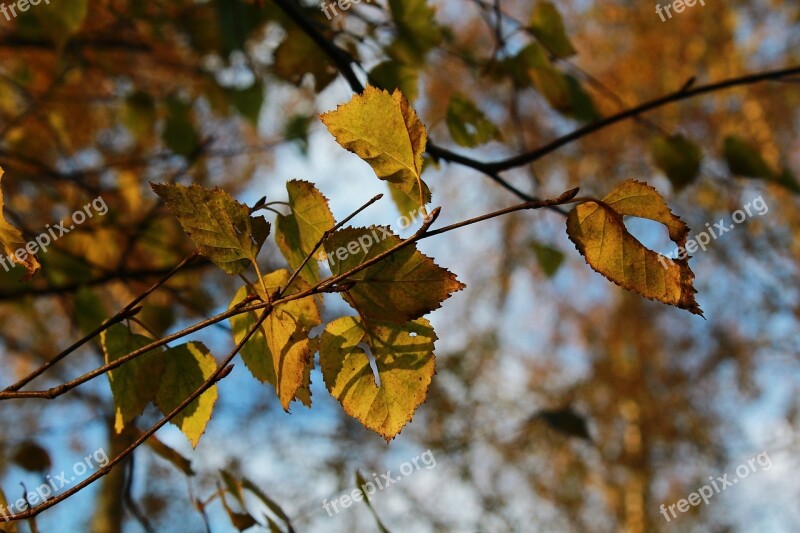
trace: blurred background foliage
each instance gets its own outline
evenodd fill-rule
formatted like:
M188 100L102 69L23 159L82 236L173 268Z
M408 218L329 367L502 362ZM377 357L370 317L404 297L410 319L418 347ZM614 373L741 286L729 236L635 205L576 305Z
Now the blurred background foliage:
M673 104L602 130L502 176L519 189L546 198L575 186L600 197L628 177L650 182L693 230L718 221L761 194L769 206L769 214L749 220L691 261L706 320L625 293L589 269L564 235L564 217L552 212L514 214L421 246L469 285L433 316L437 331L437 377L411 425L389 446L345 415L313 375L315 410L296 407L290 416L241 368L220 385L220 400L208 432L195 452L173 428L99 483L38 518L39 530L144 531L227 531L250 526L265 513L285 528L279 512L240 487L246 477L281 508L298 531L373 530L376 522L363 503L329 518L320 502L354 486L355 471L384 472L430 448L438 463L376 495L374 509L390 531L790 531L798 522L797 455L800 286L800 212L793 170L800 169L798 77L721 91ZM316 32L357 60L359 79L407 94L437 145L485 162L531 150L582 125L687 86L800 64L800 6L781 0L713 2L662 22L651 5L618 0L546 2L465 0L363 2L328 19L319 5L286 0L57 0L0 22L0 152L7 217L31 238L101 194L110 211L83 224L39 257L43 269L32 282L21 283L19 270L0 274L3 376L7 384L23 376L114 313L192 251L191 243L149 189L148 180L221 187L252 205L260 196L285 201L284 182L295 177L314 181L329 198L338 219L383 188L365 164L336 147L316 116L348 100L353 92L332 59L283 9L289 3ZM101 378L51 403L39 400L3 402L0 471L9 500L19 497L21 479L30 487L103 445L111 456L134 436L111 434L112 403L108 382ZM155 334L175 331L226 307L238 283L201 261L148 298L138 319ZM474 169L429 158L425 176L445 223L510 205L519 200ZM659 511L758 452L768 451L775 466L667 525ZM103 355L94 343L34 383L39 388L63 382L100 364ZM671 252L665 232L654 225L632 223L638 238L662 253ZM403 208L385 199L360 222L395 223ZM219 356L231 342L226 324L197 335ZM266 248L261 259L270 268L283 267L275 249ZM339 306L327 307L326 321L347 312ZM139 427L158 419L148 410Z

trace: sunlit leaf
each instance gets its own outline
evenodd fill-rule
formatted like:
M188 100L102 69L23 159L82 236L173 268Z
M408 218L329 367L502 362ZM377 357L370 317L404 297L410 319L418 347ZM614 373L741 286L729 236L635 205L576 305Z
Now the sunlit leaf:
M269 234L270 226L263 217L250 216L250 211L247 206L238 202L227 193L219 189L211 190L195 185L188 186L150 183L153 190L165 201L167 206L180 223L186 233L192 237L200 252L227 273L236 274L243 272L255 261L259 251Z
M190 342L166 350L163 355L163 373L156 397L156 405L166 415L197 390L217 369L216 360L202 343ZM214 405L218 397L217 386L213 385L174 417L171 421L186 435L193 447L197 445L211 417Z
M291 211L288 215L280 215L276 217L275 228L275 238L277 245L292 269L297 269L318 243L326 231L330 230L335 224L334 217L330 211L327 198L311 183L298 180L293 180L286 183ZM310 283L316 283L320 281L318 260L324 259L324 250L320 247L315 256L304 267L301 272L304 279Z
M416 319L439 307L451 294L465 287L454 274L439 266L431 259L420 253L412 243L377 263L349 276L346 280L356 282L354 286L343 294L348 302L363 315L371 319L403 323ZM337 277L400 243L401 239L384 227L370 228L345 228L334 233L325 243L325 247L332 273Z
M694 314L703 315L695 300L696 291L692 284L694 275L688 264L688 257L668 258L648 249L629 233L623 222L623 216L634 216L660 222L666 226L671 240L681 248L685 246L689 230L683 221L671 212L657 191L649 185L629 179L617 187L599 203L591 201L577 205L570 213L567 222L567 233L590 266L613 282L628 290L635 292L647 298L688 310Z
M20 230L8 222L2 212L5 205L2 190L0 188L0 243L5 261L9 262L8 268L12 268L14 263L22 265L25 269L26 273L22 280L30 280L40 268L40 264L35 253L30 255L25 248L27 244ZM3 173L3 169L0 167L0 182L2 179ZM15 253L19 250L21 250L20 254Z
M308 333L312 328L321 323L316 301L312 296L276 306L262 324L243 347L240 353L245 364L255 378L274 386L284 409L288 411L289 405L294 399L299 399L310 407L309 376L313 359ZM260 312L251 312L234 316L230 319L236 343L240 342L257 321ZM287 284L290 274L287 270L280 270L263 277L269 293ZM245 286L239 289L230 304L231 309L242 301L251 293L257 293L267 299L261 287ZM304 288L303 284L297 283L300 289Z
M322 120L341 146L353 152L370 164L379 178L393 183L402 184L405 190L411 190L415 182L422 184L422 156L425 150L427 139L426 129L404 96L397 90L393 94L368 86L363 94L355 96L347 103L321 116Z
M428 387L435 372L434 352L435 333L427 320L423 319L401 325L370 321L370 328L366 329L359 317L343 317L329 324L322 335L320 345L320 363L325 383L332 396L339 400L346 412L360 421L368 428L380 434L388 441L395 437L411 419L418 406L425 401ZM368 356L360 346L361 342L367 345L375 359L380 385L376 383Z

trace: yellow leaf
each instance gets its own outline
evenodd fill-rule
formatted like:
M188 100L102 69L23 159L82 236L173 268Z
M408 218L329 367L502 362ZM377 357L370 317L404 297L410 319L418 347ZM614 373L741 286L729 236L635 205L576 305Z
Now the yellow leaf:
M28 271L22 279L26 281L31 279L39 269L40 265L35 254L29 254L25 248L27 244L20 230L8 222L2 212L4 205L2 190L0 188L0 243L3 253L11 262L20 264ZM0 168L0 181L2 178L4 169ZM18 250L22 250L19 256L15 255Z
M293 180L286 183L291 211L287 216L280 215L276 218L275 227L275 237L277 245L292 269L297 269L320 240L325 232L331 229L335 224L334 218L330 211L327 198L319 192L313 184L305 181ZM310 260L304 267L300 274L308 283L316 283L320 282L319 267L315 260ZM324 259L321 247L314 259Z
M165 416L197 390L217 369L216 360L202 343L190 342L167 350L163 355L164 368L156 399L156 404ZM211 417L214 405L218 397L217 388L215 384L204 392L174 417L171 421L186 435L193 447L197 445Z
M688 264L688 257L673 260L648 249L629 233L623 222L623 216L634 216L660 222L667 227L671 240L680 247L684 247L689 230L683 221L671 212L656 190L647 184L632 180L628 180L620 185L600 202L590 201L576 206L569 215L567 223L567 234L592 268L620 286L650 299L681 308L702 316L702 312L695 300L696 291L692 284L694 275Z
M378 262L350 276L345 280L357 282L352 288L342 294L351 305L364 316L370 319L388 321L402 324L420 317L440 307L441 303L453 293L459 291L465 287L454 274L436 264L433 260L420 253L412 243ZM399 244L402 240L383 226L369 228L345 228L334 233L325 243L325 247L332 274L337 276L349 271Z
M343 317L329 324L322 335L320 343L320 363L326 386L333 397L339 400L346 412L360 421L368 428L380 434L388 441L395 437L412 417L417 408L425 401L427 390L435 372L434 343L437 338L429 322L421 319L401 325L388 323L370 322L370 329L366 329L359 317ZM376 364L380 385L376 383L367 354L358 346L362 343L368 345Z
M313 365L313 351L307 334L311 329L320 324L321 320L315 299L311 296L276 306L258 329L243 347L240 353L248 369L260 381L270 383L275 387L283 408L288 411L289 405L295 398L310 406L310 372ZM253 312L234 316L231 321L235 342L240 342L257 321L259 313ZM280 270L263 277L269 293L287 283L290 275L287 270ZM230 306L234 307L244 300L249 293L256 292L266 301L263 289L245 285L238 290ZM291 287L306 288L299 279Z
M405 190L411 190L416 182L418 191L427 189L421 179L422 167L422 156L425 150L427 139L426 129L407 100L398 89L392 93L368 86L363 94L354 96L350 102L339 106L336 110L321 115L322 120L341 146L356 154L370 164L380 179L402 185ZM425 202L419 199L420 206Z

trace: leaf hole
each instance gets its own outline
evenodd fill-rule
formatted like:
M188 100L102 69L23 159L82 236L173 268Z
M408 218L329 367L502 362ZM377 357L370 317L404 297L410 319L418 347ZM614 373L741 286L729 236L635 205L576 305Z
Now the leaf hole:
M672 254L676 247L676 244L670 240L667 228L661 223L641 218L625 216L624 222L630 234L646 247L661 254Z
M372 371L375 382L379 389L381 385L380 377L377 366L376 359L372 353L370 347L364 342L360 342L357 346L362 349L367 356L369 361L370 367Z

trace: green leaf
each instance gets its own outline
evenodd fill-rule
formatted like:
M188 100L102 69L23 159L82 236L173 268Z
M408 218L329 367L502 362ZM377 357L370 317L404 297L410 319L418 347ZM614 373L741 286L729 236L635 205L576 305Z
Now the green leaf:
M163 361L160 356L162 349L156 348L139 356L108 373L115 406L115 430L120 433L128 423L143 412L148 403L155 399L162 373ZM110 363L153 342L151 338L132 333L130 329L120 324L115 324L101 333L101 342L106 364Z
M755 146L739 136L729 136L725 138L723 152L731 173L749 178L762 179L773 182L786 188L795 193L800 193L800 186L788 168L781 172L769 165Z
M602 117L596 108L593 100L576 78L567 74L565 78L567 82L570 104L566 114L573 117L577 120L584 122L589 122L597 120Z
M51 3L43 3L31 10L39 22L45 35L49 37L58 47L62 47L68 40L73 35L80 29L88 13L88 0L58 0Z
M241 483L243 488L251 492L275 514L279 518L291 529L291 521L289 517L277 503L266 495L260 488L247 478L242 478Z
M393 94L368 86L363 94L354 96L348 104L340 105L336 110L321 115L322 120L341 146L356 154L369 164L380 179L393 183L402 184L405 191L412 191L415 182L424 188L421 177L423 156L427 140L427 133L424 126L404 96L397 90Z
M311 116L303 115L293 115L286 123L284 127L284 137L286 141L293 141L299 146L303 154L307 154L308 145L309 129L313 119Z
M265 90L263 84L259 79L249 87L244 89L228 89L227 92L230 100L236 110L245 118L255 126L257 126L264 100Z
M141 140L150 136L153 130L157 117L155 101L150 95L142 91L136 91L127 98L123 110L123 121L134 137Z
M391 93L398 90L407 97L409 101L413 102L418 97L418 70L413 66L395 61L389 60L381 63L374 67L369 73L370 82L378 88L386 90Z
M546 276L551 278L556 274L564 260L564 254L558 249L533 241L530 245L533 250L539 264Z
M439 307L444 300L465 287L451 272L439 266L431 259L418 251L412 243L378 262L348 277L347 281L357 282L352 288L342 294L349 303L364 316L371 319L402 323L418 318ZM332 273L336 276L347 272L368 260L399 244L402 240L388 230L388 226L370 228L345 228L334 233L324 244Z
M276 217L275 228L275 237L278 247L293 270L298 268L315 247L326 231L330 230L335 224L334 218L329 208L328 199L311 183L299 180L293 180L286 183L291 211L288 215L280 215ZM324 260L324 250L320 247L314 258L305 265L300 274L305 280L312 284L316 284L320 281L318 260Z
M83 286L75 293L74 300L74 316L79 329L84 334L90 333L103 323L108 317L104 307L100 298L90 287Z
M557 57L564 58L574 55L576 51L572 45L566 33L562 17L553 3L548 1L539 1L534 8L530 21L530 30L541 44Z
M200 388L203 384L217 369L216 360L202 343L190 342L166 350L163 355L163 373L156 397L156 405L165 416ZM219 395L215 384L186 407L170 421L186 435L193 447L197 445L211 417L214 405Z
M446 116L446 123L451 136L455 142L461 146L472 147L494 140L500 140L500 133L496 126L486 118L482 111L478 109L472 101L460 94L456 93L451 97Z
M427 52L440 43L442 39L442 31L435 21L435 9L428 6L427 0L389 0L389 5L393 19L397 28L398 36L397 40L389 49L390 54L396 59L407 64L417 64L423 61Z
M340 401L346 413L362 422L364 426L380 434L388 441L395 437L412 417L418 406L425 401L428 387L435 373L434 344L437 338L429 322L423 319L401 325L370 321L370 329L365 328L359 317L343 317L329 324L322 335L320 343L320 364L326 386L333 397ZM368 356L358 344L365 343L374 357L380 382L376 383Z
M270 231L270 224L262 217L250 216L250 211L247 206L238 202L226 192L216 188L212 190L195 185L188 186L150 183L152 188L156 194L163 198L167 206L180 223L184 231L191 237L201 253L208 258L228 274L238 274L244 272L256 258Z
M184 156L189 156L196 150L200 143L198 135L195 129L191 112L191 104L185 102L174 96L166 99L167 115L165 126L162 137L167 147L176 154Z
M324 53L310 37L300 28L293 26L288 31L285 39L275 51L273 68L276 75L293 84L299 86L307 73L313 74L315 81L315 91L320 92L326 87L338 76L338 72L329 61Z
M659 136L653 141L652 148L653 156L656 166L664 172L672 183L676 190L680 190L694 181L699 173L702 160L702 152L696 144L682 135L677 134L669 137Z
M392 198L401 215L412 218L408 215L415 214L421 210L420 201L419 185L418 182L414 182L409 185L404 183L390 183L387 184ZM423 200L426 205L430 203L432 198L432 194L426 183L422 181L423 191Z
M2 211L4 207L4 200L2 190L0 188L0 244L2 248L3 255L7 257L10 264L9 267L13 267L14 263L22 265L26 269L26 274L22 280L30 280L40 268L40 264L37 259L36 254L28 254L25 248L27 244L20 230L7 221ZM24 253L15 256L16 251L21 249ZM0 182L2 179L3 173L3 169L0 167Z
M313 355L308 334L311 329L322 322L315 299L310 296L276 306L243 347L240 353L245 364L253 376L260 381L269 383L275 387L282 406L287 411L291 402L297 398L310 407L310 373L313 366ZM251 312L234 316L230 319L235 342L239 343L256 323L260 312ZM280 270L263 277L269 293L286 285L290 275L287 270ZM251 293L256 293L266 300L263 289L245 285L238 290L229 307L233 308L241 302ZM299 281L297 287L301 290L307 288Z

